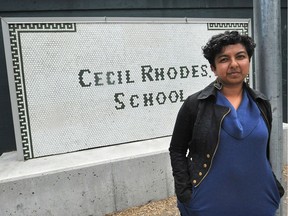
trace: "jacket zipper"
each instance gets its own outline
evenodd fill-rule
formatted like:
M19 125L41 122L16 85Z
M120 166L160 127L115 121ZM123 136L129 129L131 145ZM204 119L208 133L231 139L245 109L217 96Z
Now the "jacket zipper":
M213 160L219 145L220 137L221 126L223 121L226 116L230 113L231 109L229 107L229 111L228 109L227 113L224 114L220 122L220 125L218 133L218 137L217 144L212 156L210 165L208 170L201 180L198 182L199 183L194 186L194 187L198 187L201 183L206 177L210 171L211 167L213 163Z

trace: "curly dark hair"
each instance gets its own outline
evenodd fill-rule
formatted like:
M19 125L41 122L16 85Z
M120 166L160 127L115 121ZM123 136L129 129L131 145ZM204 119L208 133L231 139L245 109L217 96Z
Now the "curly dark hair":
M247 35L241 35L238 31L234 31L228 32L230 31L224 31L226 32L222 33L212 36L212 38L208 41L204 47L202 47L204 57L208 60L211 65L215 67L215 56L221 52L223 47L227 46L228 45L236 44L240 43L245 47L249 57L250 60L254 52L254 49L256 46L253 39Z

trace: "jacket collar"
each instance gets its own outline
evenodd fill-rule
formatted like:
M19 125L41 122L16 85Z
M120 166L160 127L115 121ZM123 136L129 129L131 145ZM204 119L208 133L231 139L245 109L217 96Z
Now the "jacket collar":
M216 80L211 83L201 91L197 98L201 100L209 98L211 96L215 98L216 98L216 93L217 89L215 88L214 83L216 83Z
M215 80L202 90L199 94L197 98L201 100L206 99L210 97L216 98L216 94L217 90L215 86L214 85L216 82L216 80ZM255 100L259 99L263 100L268 101L268 98L260 92L253 89L249 87L247 83L245 82L243 82L243 86L248 92L252 97Z

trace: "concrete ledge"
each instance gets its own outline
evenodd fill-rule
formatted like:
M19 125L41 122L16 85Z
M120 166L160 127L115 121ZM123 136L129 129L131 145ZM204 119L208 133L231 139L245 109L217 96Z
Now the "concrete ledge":
M288 214L288 125L287 123L283 123L283 161L282 180L282 184L285 190L285 193L281 201L281 212L283 216L287 216Z
M168 148L170 141L170 137L141 142L84 151L29 160L24 162L16 159L16 152L3 154L0 158L0 215L16 215L43 216L50 215L57 216L74 215L101 216L111 212L122 210L130 207L144 204L152 200L158 200L166 198L174 194L173 178L172 176Z

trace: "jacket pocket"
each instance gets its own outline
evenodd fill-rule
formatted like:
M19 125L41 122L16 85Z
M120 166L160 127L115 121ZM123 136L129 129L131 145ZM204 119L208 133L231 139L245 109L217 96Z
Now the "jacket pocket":
M283 187L276 177L273 171L273 176L275 180L276 185L279 193L280 198L282 198L285 192L284 188Z

